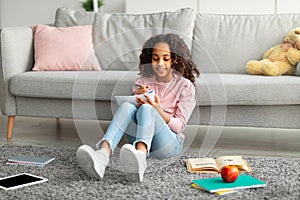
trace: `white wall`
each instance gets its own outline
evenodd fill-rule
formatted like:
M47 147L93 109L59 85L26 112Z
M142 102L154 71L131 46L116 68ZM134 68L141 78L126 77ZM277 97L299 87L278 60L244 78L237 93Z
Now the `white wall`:
M189 7L193 8L197 12L205 13L228 14L265 14L288 13L300 13L300 0L186 0L147 0L125 0L125 12L130 13L138 13L146 11L161 11L163 8L167 10L174 10L183 7ZM197 7L195 9L194 5L194 1L196 1ZM184 2L184 5L181 4Z
M300 13L300 5L299 0L104 0L105 5L102 10L109 13L121 13L125 12L130 13L145 13L163 11L167 10L171 11L183 7L192 7L196 12L207 13L240 14L254 14L287 13ZM81 6L81 0L0 0L0 27L25 25L40 24L49 24L54 22L55 11L59 7L69 7L75 9L84 10Z
M277 13L300 13L300 1L298 0L277 0Z
M75 0L0 0L0 27L15 26L27 25L38 24L46 24L53 23L54 21L55 12L58 7L70 7L76 9L81 8L80 2Z
M273 0L199 0L199 3L198 12L203 13L209 13L228 14L274 14L275 12L275 1Z
M37 24L50 24L54 22L55 12L58 7L68 7L80 10L84 10L81 5L81 0L0 0L0 27L17 26ZM125 0L104 0L105 6L104 4L103 11L112 13L111 12L115 13L116 12L121 13L125 11Z
M125 12L128 13L135 14L146 13L150 13L164 11L173 11L179 8L183 8L187 7L192 8L195 10L199 9L198 8L198 0L125 0Z

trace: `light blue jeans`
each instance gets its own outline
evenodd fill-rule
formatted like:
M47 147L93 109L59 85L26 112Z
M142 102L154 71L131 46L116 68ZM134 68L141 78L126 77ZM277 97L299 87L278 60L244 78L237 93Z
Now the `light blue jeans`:
M126 135L126 138L129 143L135 146L136 142L142 142L146 144L148 152L148 156L156 158L161 159L167 158L179 155L182 151L183 141L177 134L170 129L164 120L159 114L151 105L147 104L142 105L138 108L134 105L130 103L122 103L117 110L108 128L106 133L102 139L96 144L97 148L100 148L102 142L105 140L109 143L111 149L114 151L124 134Z

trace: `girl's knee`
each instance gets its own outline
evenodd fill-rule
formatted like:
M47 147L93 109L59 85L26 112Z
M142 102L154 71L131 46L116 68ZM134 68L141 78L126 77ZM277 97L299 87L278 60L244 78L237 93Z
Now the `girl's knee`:
M151 117L153 113L153 110L151 109L155 109L149 104L144 104L140 106L137 111L137 117L142 116L146 116Z
M139 111L143 111L148 110L146 111L153 109L153 107L149 104L144 104L139 107Z
M126 102L122 103L119 107L119 109L136 109L135 105L132 104L128 102Z

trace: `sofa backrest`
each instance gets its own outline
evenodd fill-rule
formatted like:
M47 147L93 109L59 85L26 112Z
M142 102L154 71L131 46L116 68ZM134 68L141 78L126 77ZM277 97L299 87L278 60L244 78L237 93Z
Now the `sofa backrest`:
M188 8L180 9L173 12L164 12L149 14L120 14L94 13L81 11L77 11L67 8L59 8L56 13L55 26L68 26L93 24L93 40L96 54L102 68L106 70L138 70L139 58L144 42L152 36L163 33L175 33L180 35L191 49L192 47L192 41L195 18L195 14L193 10Z
M241 74L246 73L245 68L246 62L250 60L258 60L262 59L264 53L270 48L281 43L286 34L291 30L297 27L300 27L300 14L288 14L266 15L232 15L210 14L196 14L192 52L194 59L199 67L201 72L222 73L237 73Z

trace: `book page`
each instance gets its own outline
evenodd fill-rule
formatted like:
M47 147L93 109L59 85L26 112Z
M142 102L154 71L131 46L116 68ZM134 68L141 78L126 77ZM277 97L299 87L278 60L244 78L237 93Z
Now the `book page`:
M203 171L209 170L218 171L218 170L215 160L212 158L196 158L192 159L188 159L188 162L193 171L198 171L205 170Z
M145 98L144 94L140 94L140 95L122 96L114 96L114 99L118 106L119 105L120 105L124 103L124 102L128 102L134 105L136 105L137 104L136 99L138 97L139 97L147 101L146 96ZM153 100L156 100L154 99L155 91L153 89L145 93L146 94Z
M115 96L114 98L118 106L119 105L120 105L126 102L128 102L134 105L136 105L136 96Z
M237 166L240 170L249 171L251 171L248 166L246 162L244 161L246 160L243 160L242 156L223 156L216 159L216 161L217 165L219 169L219 170L223 167L227 165L233 165Z

